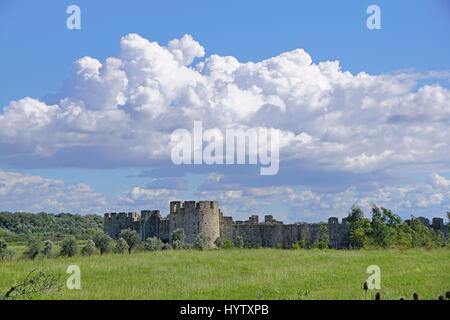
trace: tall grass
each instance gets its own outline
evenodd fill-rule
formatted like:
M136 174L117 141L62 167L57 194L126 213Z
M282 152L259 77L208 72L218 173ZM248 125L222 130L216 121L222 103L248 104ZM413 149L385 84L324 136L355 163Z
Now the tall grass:
M64 273L69 265L76 264L81 268L81 290L70 290L66 288L52 296L41 296L36 298L51 299L365 299L374 299L377 290L370 290L365 294L361 284L367 279L366 268L370 265L377 264L381 269L381 291L383 299L397 299L401 297L411 297L414 291L420 292L420 299L435 299L450 289L450 249L372 250L344 251L326 250L280 250L268 249L243 249L198 251L192 250L146 252L127 254L96 255L89 257L78 256L70 258L39 259L35 261L23 260L8 262L0 262L0 293L4 293L12 285L17 282L33 269L60 273L64 282L69 275Z

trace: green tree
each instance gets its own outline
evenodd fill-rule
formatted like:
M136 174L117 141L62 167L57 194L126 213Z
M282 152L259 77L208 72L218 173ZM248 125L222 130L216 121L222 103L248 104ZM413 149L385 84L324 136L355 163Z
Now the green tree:
M236 237L234 245L238 248L243 248L244 244L244 242L243 237L239 235L239 236Z
M124 238L119 238L119 239L114 250L116 252L114 253L119 253L121 254L128 251L129 250L129 246L127 242Z
M365 218L353 221L349 226L350 228L349 236L352 247L359 248L363 248L368 246L371 242L370 236L372 233L371 225L369 220Z
M196 236L195 240L194 245L196 249L202 250L206 248L207 244L207 238L205 234L206 233L201 232Z
M394 239L394 243L396 247L405 249L407 248L411 248L412 246L412 234L413 232L411 227L405 222L403 222L396 227Z
M94 253L96 248L95 244L93 240L89 239L83 247L81 251L82 254L85 255L90 256Z
M102 232L99 232L94 235L93 240L96 247L100 249L101 256L102 254L111 252L113 247L113 240L109 236Z
M328 227L327 224L322 224L321 222L320 227L320 237L319 242L323 243L321 245L322 247L324 242L325 245L326 243L326 247L328 247L329 239Z
M228 239L224 239L223 246L224 249L233 249L235 246L233 242L234 241L232 241Z
M350 224L354 222L360 221L364 218L364 214L361 208L357 206L353 205L349 214L347 218L347 222Z
M119 237L120 238L124 239L127 242L128 246L128 252L131 253L132 249L136 247L140 242L140 237L138 233L134 230L129 229L125 229L120 232Z
M412 217L411 221L412 235L412 246L415 247L420 247L431 248L434 246L433 241L433 231L429 228L423 225L419 218Z
M161 239L154 237L150 238L147 238L145 242L144 243L144 250L151 251L155 251L164 249L163 248L164 244Z
M183 228L178 228L172 232L172 245L174 249L179 249L183 247L185 239L185 232Z
M76 239L72 236L66 238L61 241L60 255L63 256L73 257L74 256L78 253L78 245Z
M41 250L42 246L42 242L36 238L34 237L30 237L27 244L27 249L24 253L24 255L28 256L30 259L34 260Z
M41 254L46 257L49 257L53 255L54 253L54 245L52 241L50 240L45 240L43 246L41 250Z

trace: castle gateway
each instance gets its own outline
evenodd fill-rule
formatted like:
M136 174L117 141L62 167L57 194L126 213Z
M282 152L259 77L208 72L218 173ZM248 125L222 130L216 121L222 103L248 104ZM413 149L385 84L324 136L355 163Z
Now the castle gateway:
M256 215L251 216L248 221L233 221L232 217L223 216L217 201L184 201L171 201L170 206L170 212L166 219L162 217L159 210L142 210L140 217L136 212L126 213L106 213L104 217L104 232L116 240L121 230L128 229L136 230L140 235L142 241L155 236L165 242L170 242L173 231L179 228L183 228L185 232L185 242L193 245L197 235L203 232L207 238L207 248L215 248L214 241L219 237L231 240L235 240L239 235L243 238L245 246L254 247L275 247L280 245L284 248L290 248L298 241L304 241L309 244L321 240L323 232L327 230L329 239L328 244L330 248L341 249L349 247L349 227L344 217L340 223L336 217L329 218L327 223L302 223L286 224L276 220L270 215L265 215L264 222L259 222ZM431 226L428 219L420 217L422 223L431 228L444 231L445 227L442 218L434 218Z

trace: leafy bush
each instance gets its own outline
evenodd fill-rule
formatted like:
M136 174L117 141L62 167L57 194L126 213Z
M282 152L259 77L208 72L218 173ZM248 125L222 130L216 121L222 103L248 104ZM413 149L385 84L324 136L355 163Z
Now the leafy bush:
M235 245L234 245L233 241L229 240L230 239L225 239L223 243L223 248L226 249L230 249L234 248Z
M27 245L27 250L23 254L34 260L41 250L42 246L42 242L39 240L33 237L31 237L28 242Z
M173 249L178 250L182 248L182 244L180 240L174 240L173 239L172 244Z
M47 294L54 290L58 291L62 288L62 284L60 284L60 278L57 274L49 272L39 272L35 273L35 270L32 270L26 277L25 279L14 285L2 296L0 296L0 300L30 299L32 299L34 295L41 295L47 293Z
M129 229L125 229L120 232L119 237L125 240L128 246L128 252L131 253L132 249L136 247L136 246L140 244L140 237L138 233L134 230Z
M327 243L323 241L314 241L311 246L311 248L316 249L321 249L321 250L329 248L328 247L328 243Z
M119 238L119 239L115 247L114 252L120 254L129 251L129 246L127 242L124 238Z
M9 249L6 241L2 239L0 239L0 259L3 260L9 260L9 261L13 260L16 256L17 255L15 251L12 249L10 247Z
M161 239L154 237L150 238L146 238L148 239L144 242L144 250L151 251L155 251L164 249L163 248L164 244Z
M100 249L101 256L102 254L111 252L114 244L112 238L102 232L97 232L94 236L93 240L96 247Z
M88 240L84 246L83 247L81 251L82 254L85 255L90 256L94 253L96 248L95 244L93 240Z
M235 240L235 246L238 248L243 248L244 246L244 242L242 236L237 236Z
M207 244L207 238L205 234L205 233L202 232L198 234L197 235L195 239L194 246L197 249L202 250L206 248Z
M45 240L43 246L41 250L41 254L46 257L49 257L53 255L54 253L54 245L52 241L50 240Z
M178 228L172 232L172 245L175 250L180 249L183 247L185 238L185 232L183 228Z
M14 260L17 255L17 253L11 248L7 248L3 253L0 258L3 260L6 260L10 261Z
M61 244L60 253L61 256L66 256L70 257L75 256L78 252L78 245L76 239L73 237L69 237L62 240Z

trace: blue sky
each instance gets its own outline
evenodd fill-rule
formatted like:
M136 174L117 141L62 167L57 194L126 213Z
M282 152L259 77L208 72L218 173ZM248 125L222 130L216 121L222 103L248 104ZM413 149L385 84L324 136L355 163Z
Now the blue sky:
M6 210L101 212L110 209L136 210L148 207L167 209L168 198L184 199L215 198L235 217L271 212L286 220L322 220L330 214L343 216L353 202L367 207L372 201L392 207L404 216L417 212L426 216L444 215L450 204L448 143L449 113L448 96L450 64L450 5L446 0L384 1L206 1L15 1L1 0L0 5L0 110L5 116L0 121L22 124L24 130L0 132L0 165L5 185L0 203ZM157 133L167 132L160 128L131 140L132 150L110 141L103 128L117 125L116 116L95 115L105 121L91 137L74 137L80 132L70 127L70 121L57 120L65 116L60 99L68 98L72 101L82 101L87 109L98 110L89 97L75 91L81 80L72 74L74 61L87 56L104 63L108 57L123 57L120 45L121 38L131 33L164 46L173 39L181 39L186 33L204 49L204 54L194 54L191 69L212 55L233 57L243 65L244 80L235 78L230 82L247 93L242 82L259 86L264 95L276 90L264 79L255 81L246 62L259 62L299 48L304 49L315 67L321 62L338 60L341 72L349 71L354 78L360 71L378 78L369 80L334 78L332 66L318 75L313 68L302 73L307 84L289 88L308 92L294 97L279 97L291 112L288 120L300 119L297 127L285 119L274 120L269 126L299 135L303 132L311 137L313 145L304 150L287 149L282 155L279 175L265 179L255 175L254 167L230 168L201 166L197 168L175 168L168 159L152 153L147 161L143 155L127 156L147 144L146 134L158 145ZM302 109L314 103L319 96L330 100L319 117L330 117L337 111L347 118L326 133L320 126L317 111L303 117ZM65 9L73 3L81 8L81 30L67 30ZM381 8L381 30L368 30L366 8L374 3ZM233 124L260 126L269 124L259 112L256 118L233 117ZM61 114L49 120L36 101L49 105L58 104ZM20 120L25 111L38 108L46 127L27 116ZM102 97L115 88L89 85L85 90ZM329 140L348 151L346 156L327 149ZM35 187L46 191L37 199L24 201L24 197L33 193ZM184 94L171 100L166 97L161 108L177 105ZM11 113L7 116L4 108L12 101L21 101ZM349 107L341 97L347 94L354 99ZM386 126L376 123L381 115L387 115ZM139 46L140 40L133 37L130 51ZM128 100L123 108L128 108L133 94L125 89ZM150 127L161 120L151 116L147 122ZM380 132L362 133L364 127L373 127ZM133 77L152 77L126 73L130 83ZM121 136L130 129L125 127L123 132L109 134ZM210 121L202 112L197 118ZM372 106L361 110L364 102ZM211 120L221 123L218 116ZM289 105L299 98L299 104ZM106 148L99 147L108 140ZM342 198L342 206L335 205Z

